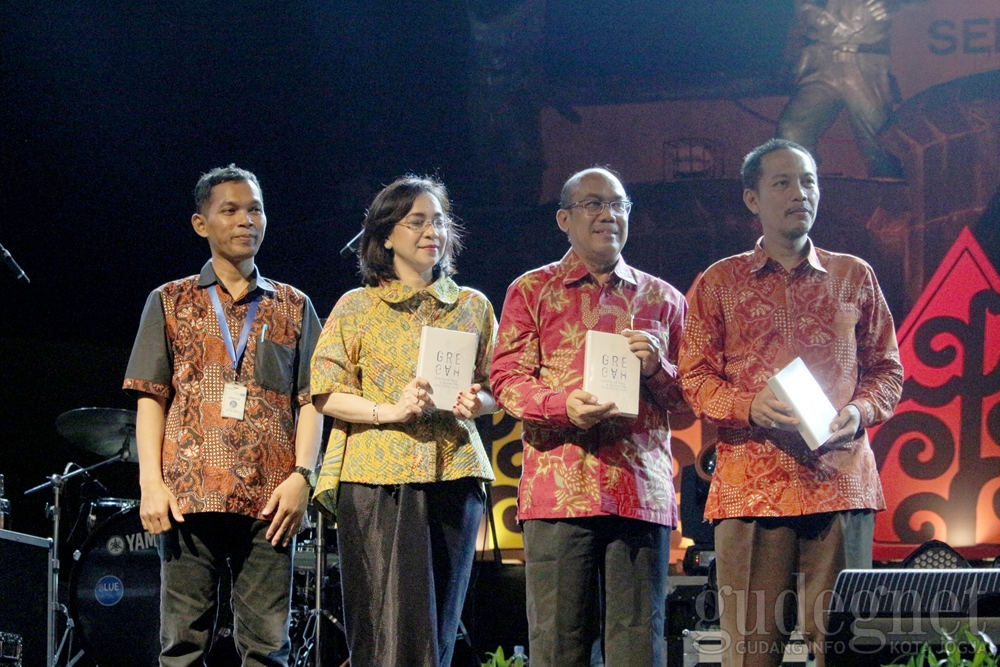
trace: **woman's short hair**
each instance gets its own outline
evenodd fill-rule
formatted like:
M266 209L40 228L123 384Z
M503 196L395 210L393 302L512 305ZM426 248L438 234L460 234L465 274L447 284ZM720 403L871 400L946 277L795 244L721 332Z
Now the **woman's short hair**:
M384 188L374 199L365 216L358 252L360 273L363 285L376 286L398 278L393 261L393 250L385 248L385 241L392 232L395 225L405 218L421 194L429 194L437 199L449 224L447 238L442 258L434 268L434 280L442 274L451 275L455 273L454 259L461 249L461 225L453 218L447 190L442 182L433 177L408 175L398 179Z

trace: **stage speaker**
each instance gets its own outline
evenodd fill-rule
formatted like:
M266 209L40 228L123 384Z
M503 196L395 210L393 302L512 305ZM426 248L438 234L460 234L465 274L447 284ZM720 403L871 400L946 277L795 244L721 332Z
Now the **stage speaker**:
M894 658L916 653L924 642L940 645L944 642L941 631L956 635L962 627L986 631L992 638L1000 635L1000 571L993 569L940 569L934 570L883 569L879 570L845 570L838 576L828 607L827 666L867 666L892 662Z
M902 569L951 569L970 568L971 566L965 558L946 543L938 540L928 540L918 547L899 564Z
M668 665L679 665L684 661L686 636L689 632L706 630L717 626L718 618L714 612L716 593L709 585L705 576L687 576L671 575L668 579L668 588L665 607L665 634Z
M20 636L22 641L21 658L23 667L45 667L47 661L49 617L50 613L48 602L52 577L50 560L51 540L0 529L0 633Z

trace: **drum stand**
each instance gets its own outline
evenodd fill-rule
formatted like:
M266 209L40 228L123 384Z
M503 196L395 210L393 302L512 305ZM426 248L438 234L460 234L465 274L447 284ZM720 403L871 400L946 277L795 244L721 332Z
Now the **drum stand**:
M52 548L50 552L50 563L51 579L49 587L47 618L47 639L46 666L56 667L63 649L73 630L73 622L66 607L60 603L58 587L60 566L59 553L59 537L61 513L61 493L66 481L81 474L88 475L90 471L115 462L128 460L130 439L135 436L130 432L126 436L122 447L118 454L90 466L83 468L72 462L68 463L62 474L53 474L47 477L48 481L24 492L24 496L49 488L53 490L53 502L46 505L46 516L52 520L53 531L52 536ZM65 629L57 650L55 645L56 618L57 613L65 617L66 621ZM82 650L68 662L66 667L72 667L82 655ZM71 471L75 465L76 469Z
M311 638L304 638L305 649L311 644L313 659L311 667L322 667L322 621L324 617L342 632L346 631L340 620L323 608L323 580L326 570L326 542L324 534L324 517L322 512L318 512L315 524L315 571L313 608L309 610L305 623L307 631L311 624L313 630ZM306 667L309 663L308 658L301 658L293 664L297 667Z

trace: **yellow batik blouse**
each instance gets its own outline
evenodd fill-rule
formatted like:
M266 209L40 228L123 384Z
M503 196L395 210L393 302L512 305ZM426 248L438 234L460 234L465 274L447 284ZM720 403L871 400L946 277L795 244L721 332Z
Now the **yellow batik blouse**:
M396 280L376 287L364 287L347 292L335 306L322 331L312 360L311 389L312 396L341 392L358 395L381 404L396 404L405 386L415 377L422 326L428 326L477 333L478 345L473 381L489 391L489 368L493 353L497 325L492 305L481 292L457 285L445 275L427 288L419 291ZM489 480L494 479L489 458L473 420L459 420L449 409L431 411L406 423L375 425L334 420L313 500L329 512L334 512L340 481L373 484L426 483L472 477Z

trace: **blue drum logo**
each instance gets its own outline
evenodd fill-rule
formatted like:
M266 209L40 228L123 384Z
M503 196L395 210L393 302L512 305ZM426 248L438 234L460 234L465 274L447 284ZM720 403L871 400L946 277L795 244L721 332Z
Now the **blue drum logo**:
M124 587L120 579L112 575L107 575L98 580L94 590L95 597L98 602L105 606L111 606L117 604L122 598L124 594Z

